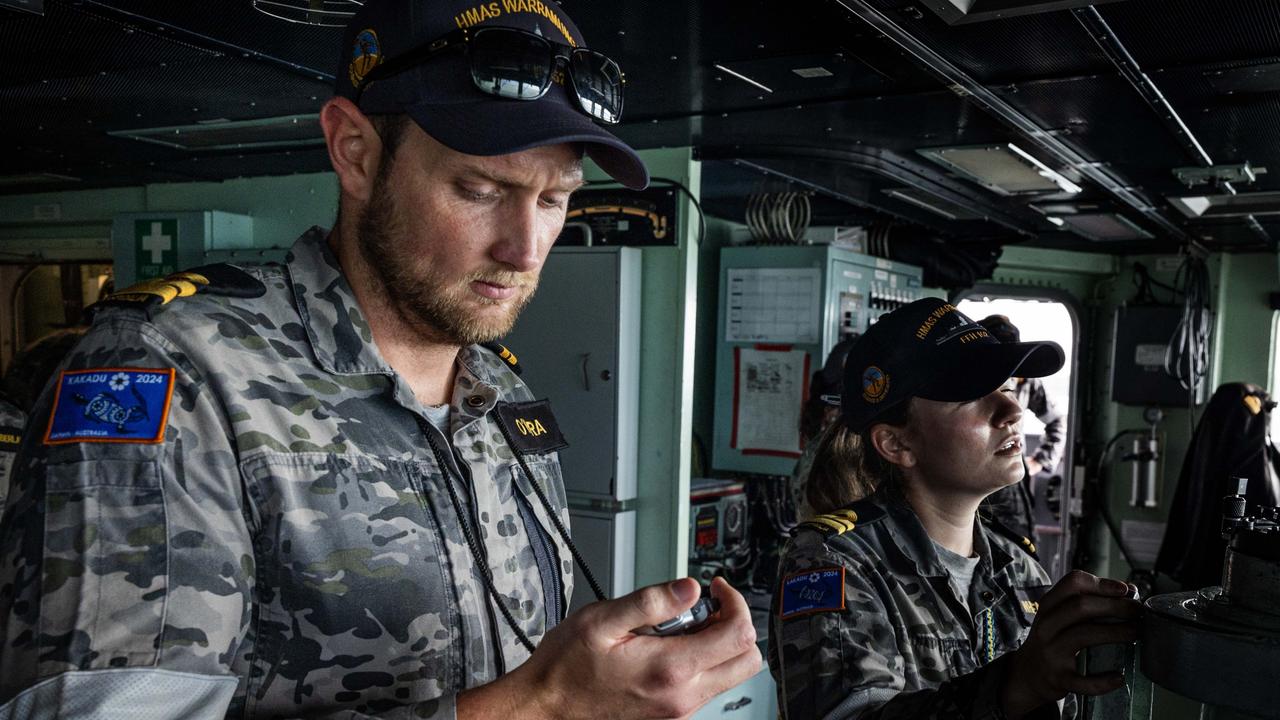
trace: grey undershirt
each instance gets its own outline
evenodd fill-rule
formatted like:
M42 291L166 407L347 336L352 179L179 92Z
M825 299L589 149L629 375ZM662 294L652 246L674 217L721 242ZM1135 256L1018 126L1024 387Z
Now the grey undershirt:
M452 436L450 429L450 418L451 406L447 403L440 405L432 405L424 406L424 411L429 422L443 433L447 439Z
M934 542L934 546L939 559L950 575L958 596L967 607L970 589L975 571L980 559L978 555L968 558L964 557Z

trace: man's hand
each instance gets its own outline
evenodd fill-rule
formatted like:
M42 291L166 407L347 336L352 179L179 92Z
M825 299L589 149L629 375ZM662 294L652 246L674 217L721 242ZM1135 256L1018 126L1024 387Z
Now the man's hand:
M692 714L713 696L745 681L762 668L749 608L740 594L718 577L712 584L712 595L719 600L721 610L706 627L690 635L658 637L633 634L631 630L660 623L690 608L700 595L698 582L687 578L669 583L647 587L615 600L595 603L579 610L546 635L531 658L507 677L522 687L519 717L554 718L679 718Z
M1097 577L1077 570L1064 577L1041 599L1039 609L1027 639L1013 655L1002 691L1002 703L1009 720L1017 720L1040 706L1059 700L1069 692L1098 696L1119 688L1124 682L1123 674L1117 673L1083 676L1076 672L1075 656L1083 649L1097 645L1134 642L1137 637L1136 621L1141 611L1140 602L1129 598L1130 587L1122 581Z

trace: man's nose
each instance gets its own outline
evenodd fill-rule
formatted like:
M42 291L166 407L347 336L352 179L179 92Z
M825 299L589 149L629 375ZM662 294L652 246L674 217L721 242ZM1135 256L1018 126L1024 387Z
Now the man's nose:
M517 272L531 272L538 268L542 260L544 244L554 240L543 236L549 231L541 224L537 201L527 203L523 202L510 206L501 219L499 228L500 238L491 251L491 258Z

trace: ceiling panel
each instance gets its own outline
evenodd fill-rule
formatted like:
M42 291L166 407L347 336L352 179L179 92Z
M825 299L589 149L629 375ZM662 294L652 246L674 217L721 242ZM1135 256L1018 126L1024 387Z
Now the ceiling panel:
M969 98L945 86L913 56L848 10L863 3L995 92L997 98L1164 208L1161 196L1183 191L1170 171L1193 160L1067 10L951 27L911 0L712 0L690 3L564 0L562 4L584 30L590 45L620 60L628 76L627 114L617 133L639 147L692 146L726 162L796 148L786 172L826 193L818 206L825 218L898 218L954 239L1025 240L1020 228L1042 228L1044 219L1019 198L1002 199L929 163L915 152L917 148L1015 142L1060 170L1027 139ZM187 151L111 136L112 131L315 113L328 96L339 59L341 30L282 22L256 12L247 0L47 0L45 16L1 14L0 131L12 140L0 164L0 175L51 172L82 178L76 186L93 187L324 170L329 166L323 150ZM1242 162L1277 168L1250 189L1280 187L1280 4L1270 0L1117 0L1097 8L1217 163ZM891 156L904 172L930 178L936 189L968 197L1006 220L951 223L883 192L898 185L881 168L848 160L859 153ZM757 170L736 166L733 173L708 174L705 187L713 206L733 207L721 180L735 187ZM1259 241L1243 222L1214 226L1214 240L1235 248ZM1086 182L1078 200L1115 206L1102 189ZM1034 240L1048 244L1069 243L1072 236L1057 231ZM0 186L7 193L47 189L42 184Z

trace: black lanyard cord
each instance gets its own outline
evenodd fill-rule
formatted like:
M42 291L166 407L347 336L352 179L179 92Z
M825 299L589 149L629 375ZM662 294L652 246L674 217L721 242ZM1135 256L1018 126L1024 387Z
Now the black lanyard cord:
M536 480L529 469L523 454L516 445L508 429L499 415L495 420L503 436L516 458L529 484L547 513L556 530L565 543L575 561L581 570L598 601L602 601L607 599L584 559L576 547L560 520L556 511L550 503L540 485Z
M465 514L453 483L448 465L430 430L426 427L423 419L417 418L419 425L429 444L442 473L453 506L474 562L479 567L482 580L488 594L520 642L531 655L535 651L535 647L513 617L504 600L493 585L492 574L487 562L480 552L479 546L471 530L469 517ZM499 665L502 665L501 653L499 650Z

